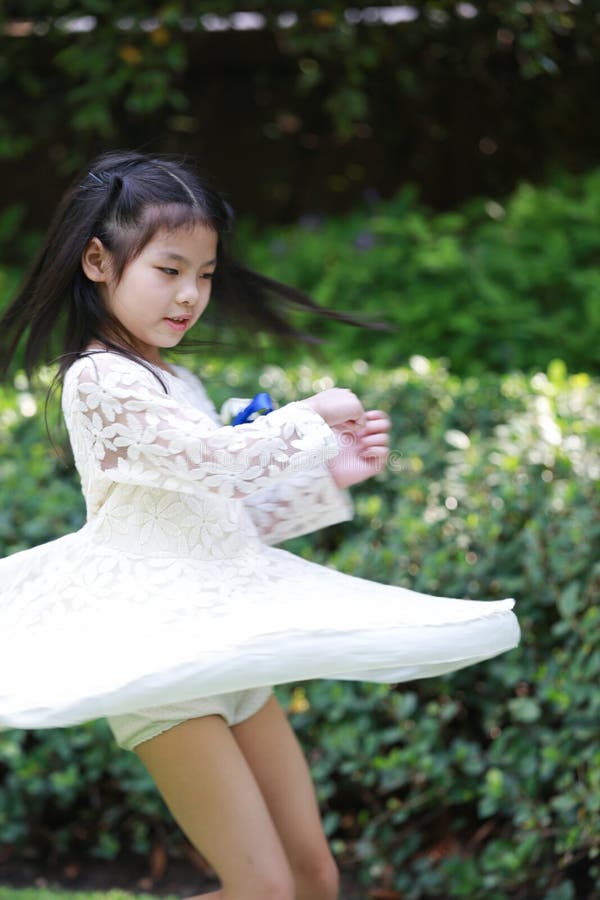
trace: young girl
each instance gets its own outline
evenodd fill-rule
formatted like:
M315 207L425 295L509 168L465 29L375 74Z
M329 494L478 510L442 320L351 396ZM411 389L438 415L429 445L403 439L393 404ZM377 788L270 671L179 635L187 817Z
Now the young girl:
M184 165L135 153L114 153L98 158L63 200L31 275L0 323L5 375L22 336L28 370L60 351L64 414L87 505L87 523L79 532L0 560L0 727L62 727L106 715L119 745L139 753L183 831L216 870L223 888L210 896L229 900L334 900L338 893L336 868L326 843L305 759L270 686L315 677L397 682L449 672L506 651L519 642L512 601L479 602L441 598L363 580L312 564L269 545L351 517L346 488L382 470L387 455L389 422L384 412L364 409L352 391L334 388L289 404L248 424L223 426L196 375L162 358L198 323L210 300L226 319L293 333L270 298L312 307L303 295L241 267L229 257L225 242L232 218L226 202Z

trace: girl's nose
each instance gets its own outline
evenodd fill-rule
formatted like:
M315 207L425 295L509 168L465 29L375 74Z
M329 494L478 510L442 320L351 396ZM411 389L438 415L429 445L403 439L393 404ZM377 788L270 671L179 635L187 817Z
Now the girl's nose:
M187 285L181 289L177 296L176 301L178 304L192 306L198 302L200 294L197 285Z

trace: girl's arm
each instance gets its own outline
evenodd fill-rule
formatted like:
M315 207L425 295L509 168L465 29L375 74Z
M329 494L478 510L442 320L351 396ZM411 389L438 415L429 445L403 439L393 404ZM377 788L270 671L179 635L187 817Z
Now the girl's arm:
M339 454L323 466L295 477L251 496L246 504L264 540L270 543L275 543L353 518L353 510L349 492L344 489L378 474L384 467L388 458L390 421L386 413L380 410L365 411L363 424L353 431L334 428L340 449Z
M91 454L107 477L117 482L140 484L189 493L211 491L223 497L243 499L276 483L323 465L339 453L335 436L320 414L308 402L292 403L252 423L234 427L216 425L208 415L192 406L186 406L165 393L154 375L134 362L116 359L114 355L100 354L78 360L67 373L63 402L76 458Z
M275 544L353 518L353 505L348 491L338 488L328 466L318 466L256 493L246 499L245 505L261 537L266 543Z

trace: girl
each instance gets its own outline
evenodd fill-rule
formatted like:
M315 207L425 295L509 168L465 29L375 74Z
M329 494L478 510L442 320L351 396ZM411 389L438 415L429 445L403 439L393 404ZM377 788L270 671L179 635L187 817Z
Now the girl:
M286 538L350 518L352 509L345 488L378 472L386 462L389 422L384 412L364 409L352 391L335 388L287 405L249 424L223 427L196 376L164 360L162 352L176 346L212 303L228 318L293 334L269 297L314 308L302 294L241 267L226 252L231 215L225 201L184 165L135 153L114 153L98 158L64 198L30 277L0 323L6 371L23 336L28 371L60 350L63 409L87 507L87 524L78 532L0 561L0 727L62 727L106 715L119 744L138 753L185 833L217 871L223 888L210 896L226 900L333 900L338 892L337 870L324 838L307 765L270 685L317 677L397 682L451 671L509 650L519 641L511 600L484 602L438 598L337 573L270 547Z

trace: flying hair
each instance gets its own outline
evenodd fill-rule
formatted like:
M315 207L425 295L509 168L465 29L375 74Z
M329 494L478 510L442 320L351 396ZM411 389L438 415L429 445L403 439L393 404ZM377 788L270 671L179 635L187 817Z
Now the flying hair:
M356 325L366 325L353 317L317 306L305 293L253 271L232 257L228 246L233 224L233 211L223 196L204 178L183 161L126 151L115 151L94 159L66 192L52 220L42 246L20 290L0 319L0 377L6 377L19 349L29 375L41 364L58 363L59 380L75 358L85 354L89 344L95 340L144 364L135 349L133 338L106 308L97 285L87 278L81 266L82 253L92 238L98 238L111 255L112 275L119 281L127 264L137 256L160 229L169 231L201 224L217 234L217 265L212 283L211 304L228 327L273 333L292 339L315 340L297 330L288 319L288 310L295 308Z

